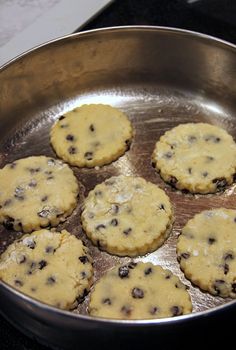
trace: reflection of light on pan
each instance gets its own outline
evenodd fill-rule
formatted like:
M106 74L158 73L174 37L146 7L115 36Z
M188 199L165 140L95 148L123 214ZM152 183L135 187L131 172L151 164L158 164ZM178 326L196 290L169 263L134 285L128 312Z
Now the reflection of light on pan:
M225 114L225 111L218 105L214 103L210 102L205 102L201 103L201 106L208 111L214 113L214 114L223 115Z

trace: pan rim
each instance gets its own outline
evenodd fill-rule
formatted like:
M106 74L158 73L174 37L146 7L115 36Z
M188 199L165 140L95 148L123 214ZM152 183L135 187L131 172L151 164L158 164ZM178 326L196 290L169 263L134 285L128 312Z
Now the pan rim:
M118 26L106 27L88 30L70 34L59 37L48 41L34 47L22 53L11 59L7 62L0 66L0 72L8 67L17 61L45 47L60 43L60 42L68 40L75 39L89 35L93 35L99 33L118 31L135 31L139 30L146 31L153 31L166 32L189 36L197 39L201 39L216 43L225 46L234 50L236 50L236 45L228 41L218 38L214 36L195 31L174 27L163 26L141 25L128 25L124 26Z
M71 320L83 320L89 322L98 322L102 324L107 324L131 326L144 326L163 325L176 322L181 323L182 321L191 320L212 315L232 307L232 306L236 305L236 300L233 300L221 305L202 311L194 312L189 314L173 317L157 319L128 320L110 319L74 313L70 311L59 309L41 302L15 289L6 283L0 280L0 289L4 289L6 293L10 293L13 297L17 299L17 302L25 302L32 307L44 312L51 313L61 317L67 318ZM156 31L184 36L196 39L197 40L203 40L212 44L219 45L231 50L236 54L236 45L227 41L210 35L199 32L173 27L141 25L128 25L126 26L116 26L94 29L66 35L49 41L39 45L17 56L4 64L0 68L0 73L16 62L34 53L47 46L56 45L60 44L63 41L72 40L70 39L76 40L91 35L109 32L121 32L142 31L140 32Z

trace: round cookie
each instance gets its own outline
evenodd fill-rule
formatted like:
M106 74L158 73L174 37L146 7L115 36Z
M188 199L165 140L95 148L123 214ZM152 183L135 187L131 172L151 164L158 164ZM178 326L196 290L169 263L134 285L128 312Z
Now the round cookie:
M25 235L20 239L10 245L0 258L0 278L5 282L22 292L40 301L62 309L70 309L76 306L77 301L85 295L90 287L92 278L93 270L90 257L87 249L83 244L83 242L65 230L60 233L43 229L43 230L36 231L29 235Z
M12 229L19 231L30 232L49 225L54 226L65 220L66 217L71 214L76 205L78 192L78 185L77 180L72 171L67 165L60 161L43 156L34 156L14 161L14 162L6 165L3 169L0 169L0 181L1 185L0 192L0 222L4 224L8 229Z
M177 276L173 275L171 271L165 270L160 266L156 266L151 263L132 263L114 268L106 273L95 285L90 298L89 313L94 316L118 319L145 319L169 317L182 315L192 312L192 307L191 300L185 286Z
M183 190L187 190L193 193L213 193L224 188L227 184L232 184L236 170L236 145L232 137L224 130L219 127L205 123L189 123L180 125L166 132L156 144L152 157L152 161L158 171L163 179L178 189Z
M80 167L90 167L101 166L109 163L119 158L129 147L133 135L132 126L126 115L119 110L108 105L98 104L92 104L88 105L84 105L71 111L60 117L58 121L53 126L51 130L51 143L58 156L70 164Z
M146 181L142 177L122 176L115 176L96 186L89 194L85 201L81 218L83 227L86 233L93 243L101 249L113 254L124 256L131 256L142 255L155 250L162 244L169 234L172 221L172 208L168 197L163 190L154 184Z
M203 290L207 291L213 295L236 298L236 210L220 208L218 209L204 211L196 215L187 223L178 239L177 248L177 254L181 269L183 270L186 277Z

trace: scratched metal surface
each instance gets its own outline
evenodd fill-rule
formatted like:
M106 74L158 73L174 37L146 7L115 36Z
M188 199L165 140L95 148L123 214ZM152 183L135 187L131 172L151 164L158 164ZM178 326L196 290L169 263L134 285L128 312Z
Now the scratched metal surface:
M176 62L170 60L165 67L165 57L160 50L150 52L148 57L140 59L138 52L152 43L154 32L146 30L146 34L130 30L126 36L119 36L117 30L111 31L112 35L103 33L94 37L84 35L81 40L69 40L43 49L39 52L14 63L0 73L1 97L0 163L1 167L14 160L31 155L44 155L56 157L49 143L49 131L55 119L68 110L85 103L106 103L119 108L127 114L131 121L135 130L135 134L130 150L116 161L97 170L72 168L82 186L81 195L77 208L68 220L57 228L65 228L86 242L94 259L95 280L99 278L105 271L120 262L129 261L129 258L120 258L100 251L89 242L81 228L79 215L84 198L93 187L110 176L120 174L141 176L163 188L169 196L174 207L175 219L170 236L160 249L135 260L150 261L169 269L180 277L183 282L188 285L193 304L193 312L207 310L231 301L204 293L187 281L180 269L176 257L176 242L181 229L189 219L202 210L218 207L234 208L236 199L236 184L232 185L223 192L212 195L194 195L182 193L166 185L151 165L151 156L155 143L164 132L181 123L190 122L209 122L225 128L232 136L236 138L236 125L234 97L236 84L230 84L230 79L235 79L235 74L225 78L224 89L220 87L225 69L221 64L236 64L236 52L219 43L214 57L214 44L211 48L211 62L202 62L205 66L202 72L198 72L202 80L196 74L186 82L186 77L192 74L194 68L199 67L196 57L192 57L190 48L186 51L188 56L181 69L185 71L185 77L181 76ZM8 244L22 234L10 231L0 226L0 252L4 250ZM73 312L86 314L89 295ZM206 43L201 44L197 48L201 54L208 55ZM168 47L166 40L175 46L169 37L163 41L155 41L156 45ZM121 51L126 47L125 57L116 58L118 47ZM80 60L74 57L75 48L81 55ZM184 45L190 45L187 39L183 35ZM116 39L116 50L110 50ZM192 61L193 67L187 63L191 55ZM222 92L227 86L228 90L222 98ZM131 60L127 67L125 61L127 57ZM214 70L211 65L215 57ZM117 75L117 66L121 69ZM101 54L104 61L100 62ZM108 56L106 60L104 53Z

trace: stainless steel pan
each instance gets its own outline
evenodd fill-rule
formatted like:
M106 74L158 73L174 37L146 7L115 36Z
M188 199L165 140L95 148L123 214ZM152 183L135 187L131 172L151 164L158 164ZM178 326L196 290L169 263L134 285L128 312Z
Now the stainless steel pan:
M58 228L65 227L78 237L82 237L90 247L95 263L95 279L120 261L127 261L129 258L120 258L101 252L88 241L81 229L79 215L84 196L98 183L115 174L132 174L141 176L157 184L166 190L172 201L175 209L175 221L172 233L166 243L155 252L136 260L150 261L170 269L180 277L189 287L194 309L192 314L168 319L137 321L121 321L93 318L86 314L87 299L73 312L61 311L35 301L0 281L0 303L1 313L13 324L23 332L53 346L73 348L86 338L87 344L105 340L112 340L115 333L123 340L138 339L142 337L158 336L159 341L168 334L174 335L186 331L186 327L204 326L209 320L223 319L236 310L236 304L233 300L214 297L202 292L185 280L177 262L175 249L177 236L188 219L203 209L223 206L229 208L235 208L235 185L216 195L194 195L180 193L165 184L151 166L150 157L156 140L167 130L180 123L202 121L220 125L235 137L236 133L236 47L228 43L201 34L168 28L148 27L139 26L101 29L68 36L40 47L12 61L0 70L0 166L19 158L31 155L40 155L55 156L49 142L49 130L56 117L76 106L86 103L108 103L125 111L133 123L136 133L131 148L125 155L115 162L98 170L72 168L83 186L83 190L78 207L68 221ZM21 234L0 227L0 251Z

